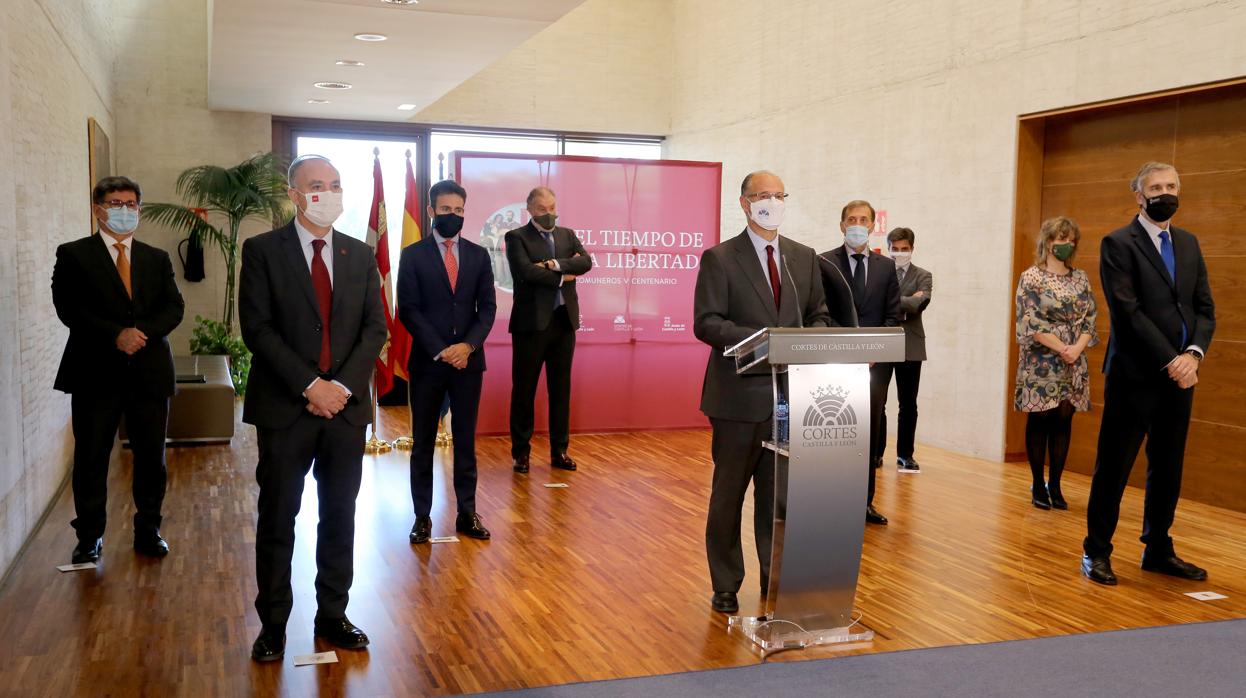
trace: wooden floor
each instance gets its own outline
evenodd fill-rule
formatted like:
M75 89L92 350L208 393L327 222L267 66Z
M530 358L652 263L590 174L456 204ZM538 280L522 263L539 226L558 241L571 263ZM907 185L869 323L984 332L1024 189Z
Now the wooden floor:
M366 458L357 519L356 575L349 615L373 640L369 652L340 651L337 665L294 668L292 656L327 648L312 642L315 511L315 482L308 479L294 565L295 599L285 663L257 666L248 657L258 624L251 604L254 594L255 443L251 427L241 427L232 447L172 448L164 533L174 552L162 562L137 558L130 548L129 453L111 477L110 523L100 570L58 574L73 546L71 498L65 491L0 592L0 695L110 695L440 695L755 664L762 660L710 610L703 530L711 468L707 431L575 436L571 449L582 470L552 473L541 457L526 478L512 475L505 438L481 439L479 509L494 541L411 547L406 540L412 518L405 453ZM880 472L877 505L892 521L889 527L868 527L857 607L878 637L864 653L1246 617L1246 515L1183 501L1175 530L1179 554L1210 569L1210 581L1190 584L1139 571L1141 492L1127 493L1115 561L1120 587L1103 589L1082 579L1077 572L1089 480L1074 474L1066 480L1069 512L1043 512L1029 506L1027 469L919 447L922 475L898 475L891 466ZM444 477L439 483L433 535L453 534ZM756 561L751 559L740 602L745 613L758 608ZM381 436L397 436L405 412L387 409ZM771 662L836 656L835 649L779 654ZM1227 600L1200 603L1182 594L1195 589L1227 593ZM567 489L545 488L547 482L569 482Z

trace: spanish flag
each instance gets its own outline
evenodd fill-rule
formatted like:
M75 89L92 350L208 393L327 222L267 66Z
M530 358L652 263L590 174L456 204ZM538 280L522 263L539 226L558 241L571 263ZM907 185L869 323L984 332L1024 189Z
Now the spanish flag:
M411 152L409 149L406 153L406 187L401 244L403 249L420 240L422 236L419 224L418 194L411 161ZM390 337L390 354L395 360L392 364L395 375L409 382L407 367L411 345L411 338L401 321L392 322Z

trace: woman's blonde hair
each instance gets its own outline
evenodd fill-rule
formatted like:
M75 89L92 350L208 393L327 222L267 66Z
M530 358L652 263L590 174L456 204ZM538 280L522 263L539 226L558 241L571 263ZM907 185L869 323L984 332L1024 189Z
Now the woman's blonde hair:
M1038 237L1036 255L1036 266L1044 266L1048 256L1048 245L1051 241L1066 237L1076 245L1080 240L1080 231L1076 222L1069 218L1062 216L1058 216L1045 220L1041 225ZM1072 256L1064 262L1071 268Z

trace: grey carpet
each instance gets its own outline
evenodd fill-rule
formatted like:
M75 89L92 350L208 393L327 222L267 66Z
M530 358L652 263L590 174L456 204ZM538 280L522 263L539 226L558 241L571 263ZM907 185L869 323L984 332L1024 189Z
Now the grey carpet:
M737 668L555 686L487 694L491 696L574 698L621 697L656 698L668 696L691 697L829 695L878 697L905 696L1145 696L1246 696L1246 619L983 644L935 648L807 661L772 663Z

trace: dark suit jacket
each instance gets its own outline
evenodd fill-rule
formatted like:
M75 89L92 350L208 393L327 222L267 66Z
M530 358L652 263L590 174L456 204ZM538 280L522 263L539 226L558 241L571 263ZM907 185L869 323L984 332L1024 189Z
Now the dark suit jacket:
M764 327L827 327L830 323L814 250L783 237L778 238L781 263L781 306L777 312L770 287L747 231L707 250L702 255L696 283L694 306L694 335L712 348L705 373L700 409L707 417L758 423L769 418L774 407L770 375L740 375L736 372L734 359L722 356L723 350L737 344Z
M397 306L400 319L413 339L408 365L413 375L433 363L435 357L450 345L463 342L473 345L477 350L470 355L465 371L480 372L486 369L483 345L493 325L496 313L494 280L489 252L482 247L460 237L457 249L459 267L453 292L439 248L444 239L434 233L403 249L399 265Z
M176 389L172 355L167 336L182 322L184 303L175 282L173 269L167 252L134 239L130 251L132 298L128 296L107 247L114 240L101 233L60 245L57 249L52 281L53 302L57 315L70 332L53 388L67 393L137 391L156 396L171 396ZM133 355L127 355L116 347L116 339L122 330L133 326L148 336L147 344Z
M506 253L513 279L513 305L508 327L508 332L528 332L544 330L548 326L554 310L556 296L563 274L582 275L592 269L592 260L573 230L557 226L553 233L555 253L551 256L549 247L541 233L530 222L523 227L507 232L505 236ZM573 328L578 329L580 316L575 281L562 283L563 299ZM561 272L537 267L536 263L556 258Z
M254 237L243 243L239 295L239 317L243 339L254 355L244 405L243 421L260 427L280 429L290 426L308 405L302 394L317 376L321 342L321 320L309 269L293 221L283 227ZM372 422L371 379L376 359L388 335L374 253L367 244L333 230L331 237L333 284L330 337L332 365L326 377L343 383L353 395L339 416L360 427Z
M1149 380L1162 375L1162 369L1187 347L1193 344L1208 351L1215 328L1214 305L1205 265L1197 238L1185 230L1170 226L1176 269L1176 285L1172 283L1159 252L1136 217L1131 224L1108 234L1101 243L1101 280L1111 319L1111 329L1104 367L1105 373L1119 372L1129 378ZM1189 331L1185 346L1181 344L1182 319Z
M859 327L899 327L901 318L899 289L894 260L869 250L865 294L860 298L850 294L853 300ZM850 284L852 273L845 247L842 245L818 256L822 281L827 288L842 288L845 279ZM841 277L831 265L835 266L842 273Z
M899 286L901 315L901 324L905 332L906 361L923 361L927 359L924 327L922 317L932 298L932 274L928 271L910 263L909 269ZM913 295L918 291L923 291L923 297L918 298Z

